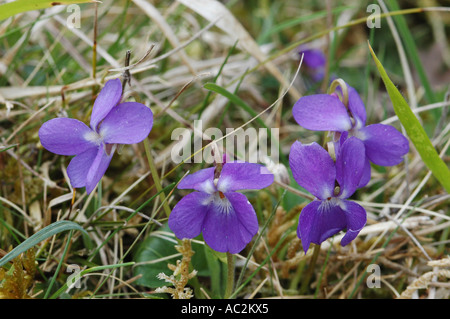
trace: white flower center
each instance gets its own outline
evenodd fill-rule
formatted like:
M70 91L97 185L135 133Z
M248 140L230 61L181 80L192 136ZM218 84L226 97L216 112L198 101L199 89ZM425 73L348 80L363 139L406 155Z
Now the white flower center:
M330 210L332 208L330 207L340 206L341 208L345 208L345 206L343 202L339 198L333 197L329 197L328 199L324 200L322 200L320 206L319 204L318 210L321 212L326 212Z
M96 145L100 145L103 141L103 136L99 134L93 130L90 130L89 132L84 135L85 140L91 142Z
M207 205L212 204L216 210L217 211L223 214L227 214L231 211L232 207L231 203L222 192L218 191L209 196L202 204Z

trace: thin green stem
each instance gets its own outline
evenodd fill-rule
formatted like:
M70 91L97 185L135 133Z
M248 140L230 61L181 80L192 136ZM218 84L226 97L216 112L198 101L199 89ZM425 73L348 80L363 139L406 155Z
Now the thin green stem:
M68 236L67 242L60 260L59 262L56 270L50 281L49 285L46 292L44 296L44 299L47 299L55 282L61 268L63 262L70 246L71 240L73 234L73 230L71 230Z
M226 253L227 257L227 282L224 299L229 299L231 295L232 291L234 287L235 262L234 255L228 252Z
M160 194L161 201L164 203L163 208L168 218L171 212L170 208L168 204L165 200L166 196L164 192L162 192L162 187L160 179L158 174L157 169L154 163L153 158L150 151L150 147L149 142L147 137L144 141L144 145L147 158L151 173L157 190Z
M309 286L310 281L314 272L315 267L320 250L320 245L314 245L314 249L312 258L308 268L304 279L301 284L300 293L303 294L307 293Z

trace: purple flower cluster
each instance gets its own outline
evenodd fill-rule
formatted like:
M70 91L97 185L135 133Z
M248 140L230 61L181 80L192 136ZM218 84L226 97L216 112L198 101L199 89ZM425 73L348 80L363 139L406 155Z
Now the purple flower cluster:
M122 86L119 78L107 82L95 100L91 116L90 127L78 120L69 118L55 118L44 123L39 130L39 136L42 146L51 152L61 155L75 155L67 167L67 171L72 187L77 188L85 187L88 194L92 192L108 168L117 144L130 144L139 143L148 136L153 124L153 114L149 107L136 102L128 102L120 103L122 96Z
M336 93L305 96L299 99L293 107L293 115L298 124L309 130L332 132L334 137L331 145L334 150L334 160L328 152L316 143L305 145L296 141L292 146L289 158L289 162L294 178L298 184L313 194L317 199L305 206L300 215L297 233L302 240L303 250L307 251L310 243L320 244L328 238L345 229L346 233L340 244L345 246L355 238L366 223L366 213L363 207L347 199L351 197L357 189L366 185L370 181L371 171L370 162L378 165L387 166L397 165L402 161L403 157L409 150L408 140L397 130L391 126L380 124L366 125L366 113L364 104L355 89L345 84L347 89L341 91L345 105Z
M306 96L299 99L293 107L293 115L298 124L307 129L321 131L331 131L333 138L328 151L316 143L306 144L296 141L290 149L289 164L296 182L317 198L304 207L300 215L297 233L301 239L304 251L308 250L310 243L318 244L341 231L347 230L340 244L345 245L354 240L366 223L366 213L363 207L349 199L357 189L366 185L370 181L371 163L388 166L399 164L409 149L408 140L393 127L380 124L366 125L366 114L364 105L356 90L341 81L340 97L337 93ZM254 209L245 195L237 191L248 190L257 190L270 186L274 181L274 176L267 168L259 164L233 161L224 158L223 163L216 163L214 167L202 169L185 177L178 185L178 189L193 189L194 191L181 199L172 210L167 224L179 239L193 238L202 234L205 241L212 249L220 252L237 253L243 250L258 231L258 220ZM66 169L73 188L85 187L88 194L93 191L108 167L118 144L131 144L140 142L148 136L153 124L153 112L145 105L134 102L120 102L122 98L122 83L118 79L108 81L95 100L89 126L75 119L65 118L52 119L43 124L39 131L39 137L44 148L56 154L75 155ZM305 52L305 60L320 66L323 60L313 52Z

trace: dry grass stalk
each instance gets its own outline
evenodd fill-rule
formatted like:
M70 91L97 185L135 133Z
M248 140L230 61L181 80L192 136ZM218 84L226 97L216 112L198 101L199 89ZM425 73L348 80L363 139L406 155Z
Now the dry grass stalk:
M415 292L420 289L427 289L430 284L437 278L442 277L450 279L450 270L446 269L437 269L440 267L450 267L450 257L440 260L434 260L428 262L428 266L437 267L432 271L428 272L422 275L411 283L401 294L398 299L412 299Z

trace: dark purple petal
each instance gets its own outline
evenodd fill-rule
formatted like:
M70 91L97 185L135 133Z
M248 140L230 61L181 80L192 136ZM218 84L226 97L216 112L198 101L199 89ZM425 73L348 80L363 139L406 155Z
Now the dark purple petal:
M317 95L302 96L295 104L293 108L293 116L299 125L309 130L324 131L346 131L351 129L352 125L350 117L347 112L347 109L337 96L325 94L315 94Z
M250 189L262 189L272 184L274 180L274 176L266 167L256 163L236 162L228 162L223 165L217 185L217 189L224 193L231 191Z
M314 142L310 144L305 145L298 141L296 141L291 148L289 158L289 164L294 178L298 184L320 199L324 199L333 196L336 174L335 165L332 159L326 150Z
M357 187L357 188L361 188L366 186L369 182L371 178L371 165L369 160L366 155L364 164L363 173L361 179Z
M228 252L233 254L241 252L251 240L258 230L258 223L255 211L247 199L243 194L231 192L227 194L223 199L216 194L216 198L211 203L207 214L204 221L203 237L208 245L213 249L219 252Z
M302 241L302 245L305 252L306 253L311 242L319 245L324 241L345 228L347 224L346 214L345 213L338 204L340 200L334 198L330 200L318 201L314 201L305 206L300 213L299 224L297 230L297 235Z
M182 198L174 207L169 217L168 224L170 228L179 239L188 238L193 238L199 235L202 230L205 217L208 211L209 199L211 195L205 193L193 192Z
M217 191L216 187L214 185L214 173L215 167L209 167L211 168L202 169L192 174L185 176L178 185L178 189L193 189L202 192L211 194Z
M353 87L347 85L348 89L348 95L349 99L348 104L349 109L352 114L355 121L355 128L358 129L364 127L366 120L366 112L364 104L358 93Z
M92 131L89 127L79 120L67 118L55 118L44 123L39 130L39 136L42 146L49 151L61 155L76 155L82 153L90 148L95 148L97 145L91 140L89 140L89 136L96 133Z
M360 183L364 171L364 167L366 160L364 145L362 141L355 137L350 137L341 145L339 154L337 155L336 164L336 179L340 186L340 191L339 198L349 198L355 191Z
M341 241L341 245L344 246L348 244L355 239L361 230L365 226L367 219L367 215L365 209L357 203L350 201L345 200L341 202L343 202L344 210L346 216L347 224L346 229L347 227L346 233Z
M118 144L130 144L139 143L147 137L151 130L153 122L153 113L149 108L142 104L134 102L126 102L120 104L112 109L100 125L99 134L104 137L105 143Z
M90 125L92 129L96 130L99 123L106 117L113 107L117 105L120 101L122 94L122 85L120 79L115 79L107 81L97 97L94 104L91 116Z
M93 147L95 148L90 148L84 152L74 157L70 162L67 168L67 173L69 177L71 184L73 188L81 188L86 186L86 181L88 172L98 153L99 147Z
M370 161L377 165L386 166L391 166L399 164L403 160L403 156L409 152L409 143L407 138L395 128L393 126L381 124L373 124L360 129L357 136L365 143L366 155Z
M97 153L95 158L87 173L86 180L86 191L89 195L93 191L96 186L105 173L109 165L114 153L114 148L109 154L105 151L104 146L100 146Z

